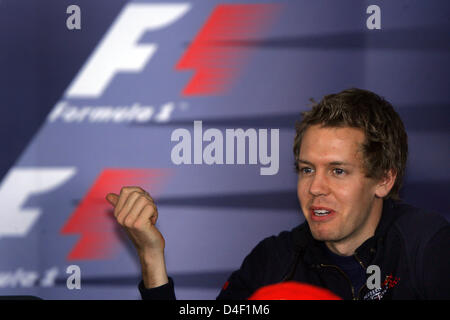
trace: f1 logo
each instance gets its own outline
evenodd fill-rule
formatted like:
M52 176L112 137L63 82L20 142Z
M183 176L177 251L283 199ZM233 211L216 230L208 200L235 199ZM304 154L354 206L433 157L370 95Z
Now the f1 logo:
M66 95L69 98L97 98L102 95L107 86L117 73L122 72L140 72L145 66L157 50L158 46L154 43L148 44L137 44L139 40L145 32L155 30L166 27L174 22L184 15L190 8L190 4L157 4L133 3L127 5L120 14L99 45L95 50L67 90Z
M75 168L67 167L69 168L15 168L11 169L0 186L0 201L3 207L0 213L0 237L10 236L21 237L26 235L35 223L42 212L37 208L23 208L24 204L31 195L48 192L57 188L71 178L76 172Z

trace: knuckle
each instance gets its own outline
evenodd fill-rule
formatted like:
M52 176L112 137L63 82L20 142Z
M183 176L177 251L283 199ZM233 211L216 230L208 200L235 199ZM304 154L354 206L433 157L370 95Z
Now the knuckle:
M140 198L142 195L142 193L141 192L137 190L134 190L130 192L129 196L131 197L131 196L136 198Z
M138 198L137 199L136 203L140 205L149 203L149 199L144 196L145 195L139 194Z
M155 210L155 208L153 204L151 203L147 203L143 209L143 213L144 211L149 213L152 214Z
M137 192L135 191L137 190L131 190L127 191L128 198L129 197L134 196Z
M143 192L142 188L141 188L137 186L123 186L121 190L121 194L125 194L126 195L136 192Z
M120 192L121 196L122 194L127 195L130 191L130 187L126 186L124 187L122 187Z

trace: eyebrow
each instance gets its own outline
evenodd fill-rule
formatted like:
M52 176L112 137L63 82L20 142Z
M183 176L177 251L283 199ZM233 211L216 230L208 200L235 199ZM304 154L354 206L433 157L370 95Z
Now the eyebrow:
M333 161L329 163L328 164L328 165L337 166L354 166L351 164L346 162L340 161ZM298 159L298 162L306 164L312 166L314 166L314 164L306 160L300 159Z

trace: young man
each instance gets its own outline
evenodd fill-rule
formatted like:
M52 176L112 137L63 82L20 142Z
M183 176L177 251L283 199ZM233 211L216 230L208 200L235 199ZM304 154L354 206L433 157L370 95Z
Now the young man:
M371 92L359 89L351 89L326 96L308 112L304 113L302 120L297 126L294 147L295 164L298 174L298 197L306 221L298 227L261 241L245 259L240 269L233 272L217 299L246 299L261 287L290 280L315 285L329 290L344 299L450 299L450 256L447 251L450 246L450 225L444 218L397 201L405 170L407 157L407 136L401 119L388 102ZM120 195L108 194L107 199L115 208L114 214L136 246L141 263L143 279L139 287L143 299L175 299L173 281L167 275L164 259L164 239L155 226L158 215L157 209L150 195L138 187L122 188ZM367 286L368 275L373 281Z

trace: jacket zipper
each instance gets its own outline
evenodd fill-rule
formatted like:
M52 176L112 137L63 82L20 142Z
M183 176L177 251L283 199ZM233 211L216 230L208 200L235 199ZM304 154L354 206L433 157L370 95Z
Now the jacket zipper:
M342 269L335 265L332 265L320 264L321 267L329 267L334 268L340 272L346 279L350 286L352 294L352 299L355 300L359 300L360 295L361 291L364 287L364 285L359 288L357 297L356 295L355 297L355 289L352 284L351 281L347 275ZM359 258L356 253L354 254L355 258L364 270L366 270L366 269L363 263Z
M355 296L355 291L353 286L349 278L346 274L342 269L335 265L332 265L320 264L321 267L328 267L335 268L337 270L345 277L349 284L351 289L352 294L352 298L353 300L357 300L357 298Z
M356 259L363 269L364 270L366 270L366 268L364 264L360 258L358 257L356 253L354 253L354 255L355 259ZM365 286L364 283L358 291L357 300L359 300L361 292L361 291L364 287Z
M363 263L359 258L355 252L354 255L354 256L358 262L363 268L365 271L366 269L366 268Z

